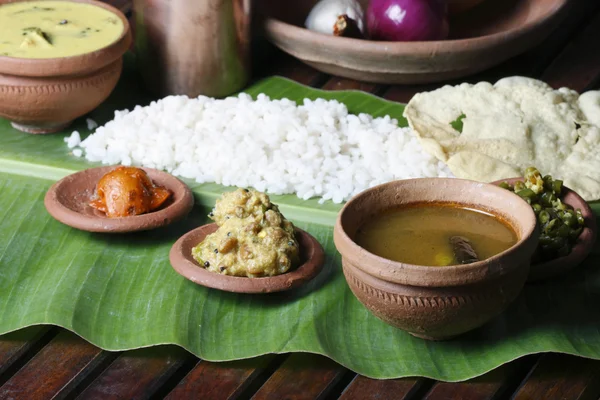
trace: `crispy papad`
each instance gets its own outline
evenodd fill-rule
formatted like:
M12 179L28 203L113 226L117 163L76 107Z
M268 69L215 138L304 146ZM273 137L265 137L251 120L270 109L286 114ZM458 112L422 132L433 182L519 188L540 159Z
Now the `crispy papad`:
M566 88L555 90L543 82L525 77L511 77L500 80L494 86L486 82L448 86L429 92L419 93L412 98L404 111L404 115L424 146L425 150L447 164L456 177L486 182L523 175L526 167L535 166L543 173L564 180L565 185L573 189L588 201L600 199L600 98L600 92L587 92L580 96L576 92Z

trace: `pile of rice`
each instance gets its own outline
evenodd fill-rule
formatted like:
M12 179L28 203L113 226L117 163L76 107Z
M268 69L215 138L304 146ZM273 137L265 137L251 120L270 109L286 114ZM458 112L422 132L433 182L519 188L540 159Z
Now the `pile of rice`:
M396 120L389 117L374 118L366 114L350 115L346 106L338 101L319 99L312 101L306 98L301 106L287 99L271 100L267 95L259 95L255 101L247 93L219 100L202 96L191 99L185 96L170 96L144 107L138 106L133 110L116 111L114 119L82 141L78 132L65 139L73 154L104 163L143 166L165 170L173 174L200 182L214 182L229 186L250 187L273 194L295 193L302 199L317 197L339 203L368 188L391 180L421 177L447 177L452 175L446 165L426 153L410 128L399 128Z

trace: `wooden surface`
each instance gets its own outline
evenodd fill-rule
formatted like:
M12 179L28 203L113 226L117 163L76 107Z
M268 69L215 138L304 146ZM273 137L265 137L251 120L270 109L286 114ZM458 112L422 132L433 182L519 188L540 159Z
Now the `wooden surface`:
M523 400L554 399L598 399L600 395L600 362L558 354L533 355L512 362L474 380L460 383L446 383L418 378L378 381L359 376L325 357L308 354L271 355L249 360L220 363L206 362L177 347L164 346L119 353L106 352L97 348L75 335L60 328L43 326L28 328L0 337L0 399L146 399L150 398L191 399L404 399L446 400L451 399L514 399ZM600 80L600 0L573 0L575 4L568 17L551 37L538 47L497 67L466 79L471 82L482 80L494 81L503 76L520 75L542 78L554 87L567 86L580 92L598 87ZM254 62L262 68L257 69L256 79L271 75L281 75L305 84L330 90L355 89L367 91L395 101L406 102L416 92L432 89L440 85L402 86L373 85L325 75L308 67L288 56L271 49L265 52L265 58ZM126 0L112 1L127 12L131 4Z

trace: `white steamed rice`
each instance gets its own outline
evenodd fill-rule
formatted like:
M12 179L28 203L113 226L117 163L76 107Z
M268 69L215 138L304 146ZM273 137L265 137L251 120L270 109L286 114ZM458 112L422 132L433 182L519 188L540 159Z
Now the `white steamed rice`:
M77 131L65 140L75 155L106 164L136 165L166 170L173 174L201 182L214 182L229 186L250 187L273 194L295 193L302 199L317 197L339 203L368 188L391 180L422 177L447 177L452 175L446 165L424 151L411 129L397 127L397 120L388 117L374 118L366 114L350 115L346 106L334 100L305 100L301 106L287 99L273 100L262 94L255 100L245 93L220 100L202 96L191 99L185 96L170 96L144 107L138 106L132 111L115 111L115 118L82 141Z

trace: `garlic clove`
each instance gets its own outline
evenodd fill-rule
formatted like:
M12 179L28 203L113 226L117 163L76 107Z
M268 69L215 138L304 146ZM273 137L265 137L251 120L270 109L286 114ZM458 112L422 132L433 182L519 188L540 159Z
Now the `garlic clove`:
M364 37L364 13L360 4L355 0L322 0L315 5L309 14L305 22L305 27L310 30L330 35L357 37Z
M359 38L365 38L355 21L344 14L339 16L334 23L333 34L340 37Z

